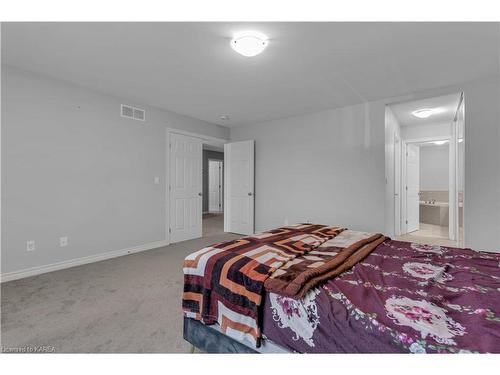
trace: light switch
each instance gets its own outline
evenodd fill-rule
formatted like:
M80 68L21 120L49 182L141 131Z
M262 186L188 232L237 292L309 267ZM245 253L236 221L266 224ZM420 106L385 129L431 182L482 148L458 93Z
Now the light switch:
M158 185L160 182L160 178L159 176L155 176L154 179L154 184Z
M60 237L60 247L66 247L68 244L68 237Z

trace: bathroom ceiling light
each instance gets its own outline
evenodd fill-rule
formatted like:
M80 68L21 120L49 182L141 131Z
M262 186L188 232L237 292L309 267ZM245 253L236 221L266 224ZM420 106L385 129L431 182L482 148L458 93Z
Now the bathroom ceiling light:
M447 140L441 140L439 141L434 141L433 143L436 145L442 145L448 142Z
M436 110L434 109L428 108L424 108L412 112L412 115L419 118L427 118L436 113Z
M264 51L268 44L268 38L263 34L256 32L247 31L242 33L237 34L230 42L232 49L242 55L248 57L252 57L257 55Z

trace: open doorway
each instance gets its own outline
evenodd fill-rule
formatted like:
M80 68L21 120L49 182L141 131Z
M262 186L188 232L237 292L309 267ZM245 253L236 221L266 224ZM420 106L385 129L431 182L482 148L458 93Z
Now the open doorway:
M463 183L464 169L463 160L464 144L464 115L465 107L463 93L448 95L388 105L386 113L386 131L390 132L389 138L386 133L386 142L391 142L393 173L390 186L388 178L388 190L394 192L394 233L397 239L406 241L447 246L463 247L463 213L464 191Z
M203 211L203 217L202 224L203 236L207 236L224 233L224 151L223 147L218 147L206 144L203 144L203 178L203 197L202 201Z
M450 239L449 229L450 225L449 205L450 165L449 140L438 139L421 142L405 142L406 152L406 161L403 165L406 177L406 226L406 233L411 236L428 237L446 239Z
M254 140L231 142L226 140L168 128L166 132L167 151L166 156L166 210L167 214L166 227L167 242L174 243L196 238L223 234L227 232L242 234L254 234Z

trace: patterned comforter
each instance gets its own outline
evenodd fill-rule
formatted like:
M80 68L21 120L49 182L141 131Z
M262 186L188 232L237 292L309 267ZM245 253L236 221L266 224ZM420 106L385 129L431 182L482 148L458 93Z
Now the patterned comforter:
M300 300L269 292L265 297L263 319L263 335L291 351L306 353L338 352L351 353L409 353L429 353L500 352L500 254L437 246L422 245L400 241L386 240L361 262L339 276L311 290ZM350 238L360 232L344 231L337 237L322 244L317 251L335 251L348 245Z
M185 316L199 320L208 325L218 323L226 335L241 340L245 339L259 346L261 337L262 303L264 293L264 283L270 275L285 263L309 252L328 240L333 238L345 229L312 224L300 224L292 226L280 228L256 235L207 247L186 257L183 268L184 276L184 291L182 305Z

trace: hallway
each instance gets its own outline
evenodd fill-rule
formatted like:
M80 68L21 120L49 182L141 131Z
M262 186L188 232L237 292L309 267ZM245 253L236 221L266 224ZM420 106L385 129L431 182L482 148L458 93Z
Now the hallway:
M203 213L202 232L202 236L205 237L224 233L224 213Z

